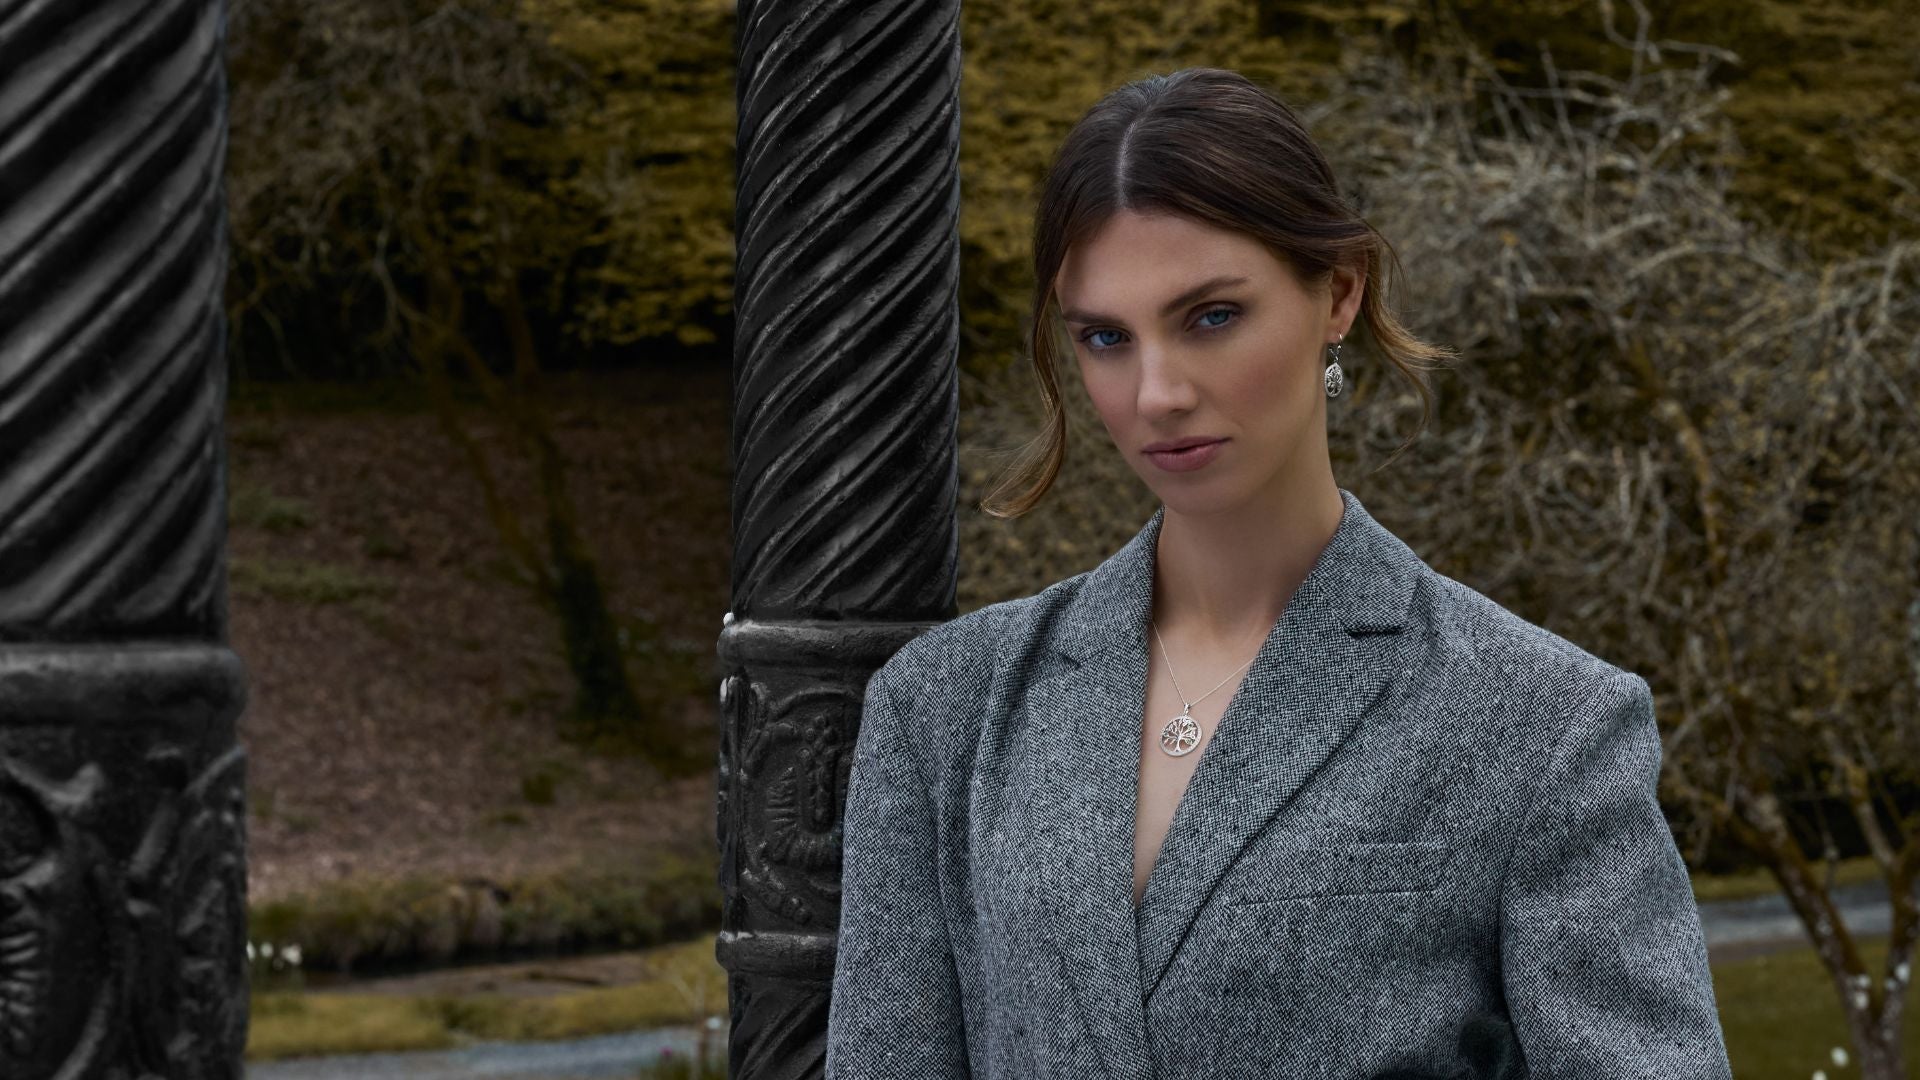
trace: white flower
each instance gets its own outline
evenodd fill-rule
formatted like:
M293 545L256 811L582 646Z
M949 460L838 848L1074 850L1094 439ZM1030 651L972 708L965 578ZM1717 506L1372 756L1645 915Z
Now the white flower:
M249 941L246 946L247 956L250 962L256 958L256 949L255 944Z
M300 945L296 943L285 946L283 950L283 955L290 965L296 966L300 965L302 952Z
M1821 1070L1815 1070L1812 1075L1812 1080L1826 1080L1826 1074Z
M1863 991L1857 991L1853 997L1853 1001L1856 1008L1864 1010L1868 1004L1868 995Z
M262 955L270 959L275 955L275 948L272 943L263 943L261 947Z
M1909 965L1904 962L1895 967L1895 976L1897 980L1903 982L1907 980L1909 971Z
M718 1030L721 1026L721 1018L717 1015L710 1015L706 1021L706 1025L709 1030Z
M1847 1064L1848 1058L1848 1054L1844 1048L1836 1046L1831 1050L1831 1056L1834 1063L1837 1067L1843 1067Z

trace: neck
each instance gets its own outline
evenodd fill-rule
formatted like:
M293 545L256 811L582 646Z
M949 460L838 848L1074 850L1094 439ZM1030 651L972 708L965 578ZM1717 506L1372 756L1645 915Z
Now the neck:
M1336 531L1345 509L1339 489L1329 472L1310 482L1282 489L1256 503L1239 505L1227 512L1207 514L1178 513L1168 505L1157 541L1154 592L1154 619L1161 632L1229 647L1260 635L1274 625Z

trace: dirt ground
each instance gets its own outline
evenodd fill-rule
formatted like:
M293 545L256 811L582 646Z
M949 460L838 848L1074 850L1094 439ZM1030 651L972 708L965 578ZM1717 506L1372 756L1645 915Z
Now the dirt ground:
M401 388L379 391L248 390L237 392L229 414L230 476L231 644L247 666L250 692L241 731L249 756L250 897L256 904L344 876L418 874L503 879L583 861L643 859L662 842L713 842L713 774L664 783L640 761L592 758L559 739L555 725L571 691L555 622L510 575L505 549L485 511L481 486L427 411ZM691 375L641 373L574 377L555 384L556 433L570 464L570 487L619 613L655 620L671 646L710 658L728 600L727 373L722 370ZM534 488L484 410L475 405L467 420L489 451L510 505L530 507ZM716 701L705 695L684 697L675 735L715 747ZM551 804L530 801L521 782L537 772L555 779Z

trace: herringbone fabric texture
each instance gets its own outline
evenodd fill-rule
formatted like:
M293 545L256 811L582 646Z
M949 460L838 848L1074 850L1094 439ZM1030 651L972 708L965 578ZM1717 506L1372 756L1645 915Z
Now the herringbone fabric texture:
M1211 1080L1221 1078L1531 1077L1535 1080L1729 1079L1700 922L1684 864L1655 798L1662 750L1648 684L1429 568L1343 489L1344 517L1237 688L1181 799L1137 910L1132 900L1133 849L1154 559L1164 507L1112 558L1030 597L991 605L946 623L902 648L870 680L846 796L840 930L826 1045L827 1080Z

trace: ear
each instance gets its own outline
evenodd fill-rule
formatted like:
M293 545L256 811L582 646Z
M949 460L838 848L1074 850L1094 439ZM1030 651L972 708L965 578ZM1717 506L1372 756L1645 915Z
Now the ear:
M1329 282L1332 304L1329 322L1343 334L1348 334L1357 318L1366 288L1364 268L1349 266L1333 268Z

